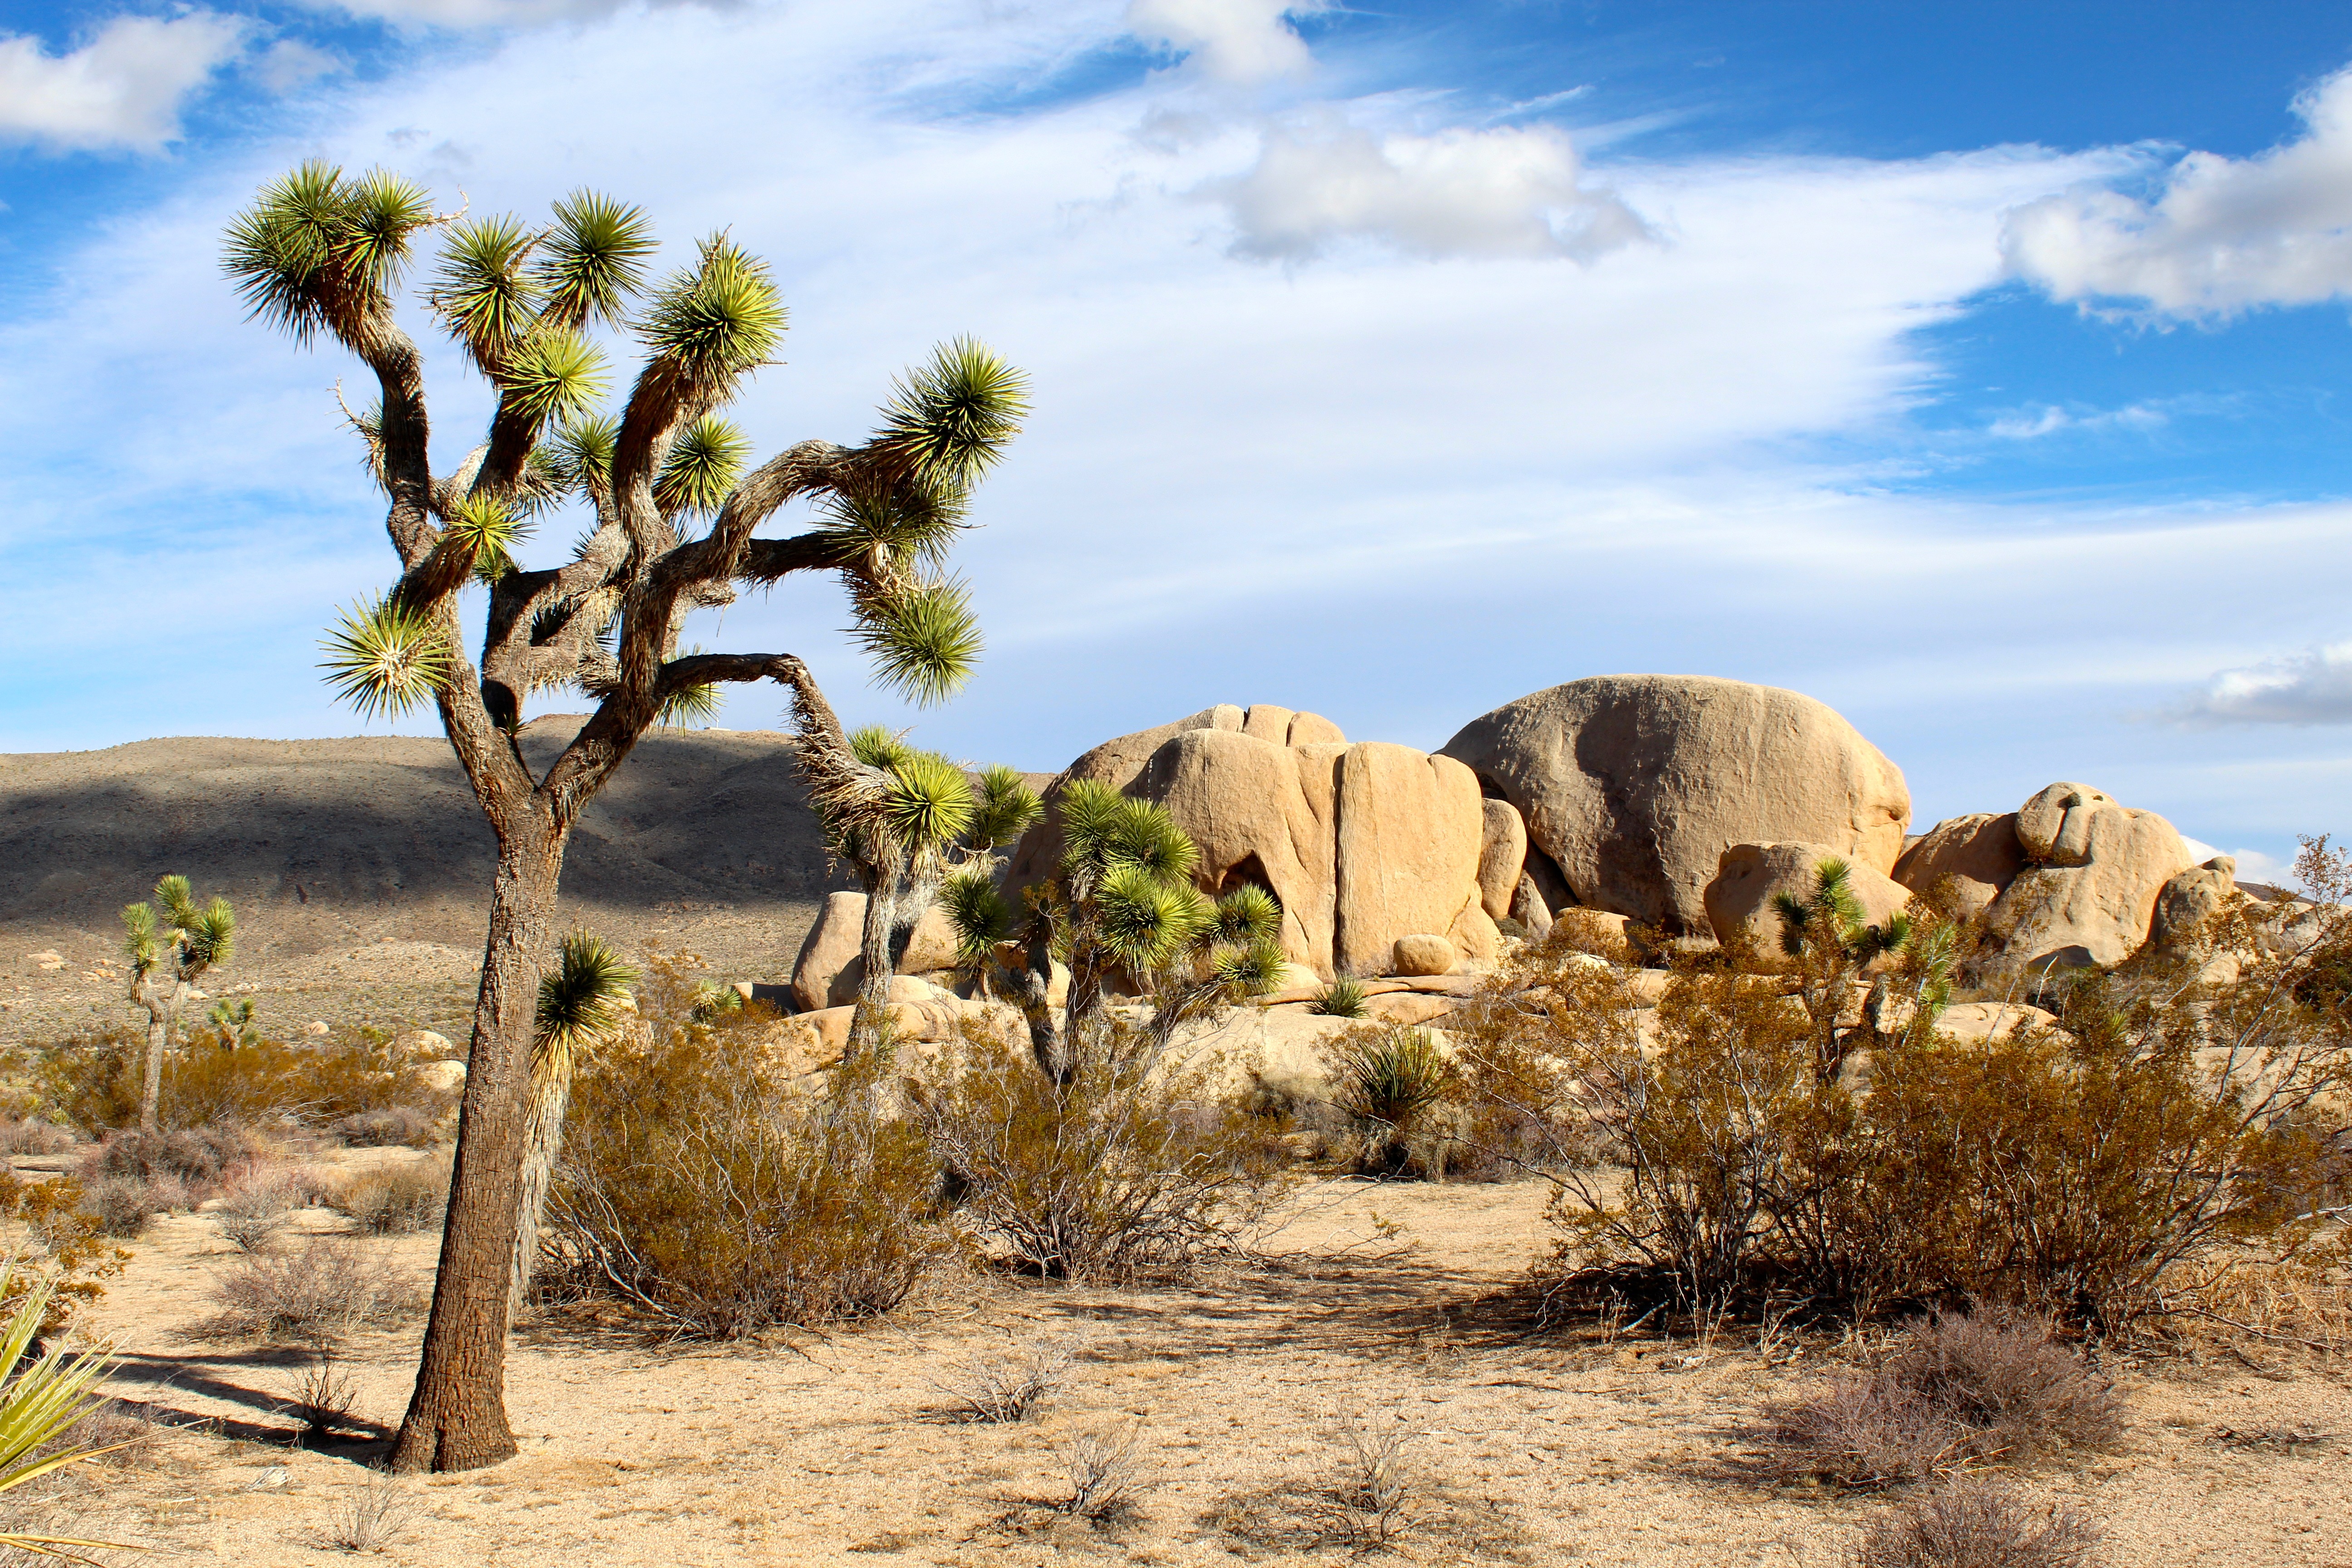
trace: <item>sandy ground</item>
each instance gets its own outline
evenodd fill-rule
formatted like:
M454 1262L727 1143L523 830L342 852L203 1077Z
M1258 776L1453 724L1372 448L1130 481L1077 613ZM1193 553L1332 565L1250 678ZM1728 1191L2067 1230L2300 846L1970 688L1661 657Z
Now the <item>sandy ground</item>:
M1768 1368L1750 1333L1709 1345L1529 1337L1493 1295L1545 1247L1539 1186L1381 1186L1351 1182L1302 1190L1264 1262L1151 1289L1108 1290L973 1277L951 1280L893 1322L755 1348L659 1348L616 1330L541 1322L518 1335L507 1394L523 1454L487 1472L394 1481L408 1515L384 1555L415 1564L635 1564L1349 1562L1829 1565L1876 1502L1759 1483L1741 1473L1739 1426L1761 1399L1837 1364L1832 1344ZM90 1321L124 1358L113 1387L173 1424L135 1466L89 1467L50 1497L59 1520L169 1559L271 1565L351 1560L321 1535L367 1485L383 1440L297 1448L283 1409L306 1361L289 1348L189 1339L230 1256L209 1217L159 1222ZM2352 1384L2343 1365L2276 1364L2257 1354L2116 1368L2134 1413L2124 1450L2027 1478L2029 1496L2076 1505L2104 1525L2116 1565L2352 1565ZM1406 1432L1415 1500L1385 1548L1347 1538L1323 1493L1339 1471L1338 1424L1349 1418ZM1060 1395L1019 1426L961 1425L935 1384L976 1355L1004 1360L1048 1340L1083 1347ZM1046 1506L1068 1493L1064 1450L1081 1435L1139 1431L1147 1472L1131 1510L1099 1525L1071 1520ZM392 1424L406 1400L421 1318L350 1346L362 1416ZM2329 1434L2287 1452L2234 1447L2221 1434L2263 1428ZM434 1243L416 1237L364 1242L424 1283ZM310 1210L305 1226L330 1230L336 1216Z

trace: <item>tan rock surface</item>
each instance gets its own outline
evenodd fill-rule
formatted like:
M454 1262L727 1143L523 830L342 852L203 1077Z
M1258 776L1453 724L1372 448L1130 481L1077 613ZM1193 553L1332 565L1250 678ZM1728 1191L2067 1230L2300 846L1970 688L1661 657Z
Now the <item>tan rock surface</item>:
M1498 935L1480 907L1477 877L1485 819L1476 777L1461 763L1384 742L1363 742L1349 746L1339 763L1336 905L1332 962L1339 973L1360 975L1385 972L1397 937L1418 932L1444 933L1474 961L1490 961Z
M1894 869L1894 879L1924 895L1947 875L1953 879L1951 889L1957 900L1953 912L1963 919L1976 915L1989 906L2025 867L2025 857L2016 834L2017 815L1979 813L1941 821L1906 851Z
M1393 942L1391 962L1385 973L1402 976L1433 976L1448 974L1457 966L1460 955L1448 937L1427 933L1412 933L1398 937Z
M1284 908L1283 944L1288 961L1318 972L1328 968L1334 909L1330 836L1311 808L1301 784L1299 757L1288 747L1241 732L1204 729L1177 734L1154 752L1126 787L1131 795L1160 804L1202 852L1197 879L1206 892L1222 892L1247 881L1269 888Z
M2160 948L2176 949L2184 946L2205 922L2222 909L2237 890L2234 876L2236 862L2231 857L2219 856L2172 877L2159 890L2152 915L2149 940Z
M1706 677L1608 676L1569 682L1508 703L1465 726L1442 751L1467 763L1522 811L1530 839L1555 861L1580 903L1613 910L1672 931L1706 931L1704 894L1724 849L1734 844L1787 841L1822 843L1882 872L1891 870L1903 847L1911 806L1901 772L1832 709L1799 693Z
M1483 800L1484 829L1478 876L1482 906L1495 921L1512 917L1513 905L1524 871L1527 846L1526 826L1517 808L1502 799Z
M1720 857L1717 876L1706 889L1705 905L1717 939L1728 943L1740 935L1768 954L1780 952L1784 922L1774 906L1777 896L1785 893L1804 900L1818 889L1818 868L1824 859L1843 858L1825 845L1798 843L1741 844L1727 848ZM1871 867L1848 860L1848 885L1863 910L1865 924L1881 924L1906 909L1912 890Z
M2052 863L2028 866L1986 910L1987 927L2003 944L1986 970L1995 975L2115 963L2130 956L2147 940L2158 895L2168 881L2193 864L2186 846L2168 822L2153 812L2133 810L2086 786L2062 783L2037 793L2019 813L2018 836L2029 857L2047 857Z

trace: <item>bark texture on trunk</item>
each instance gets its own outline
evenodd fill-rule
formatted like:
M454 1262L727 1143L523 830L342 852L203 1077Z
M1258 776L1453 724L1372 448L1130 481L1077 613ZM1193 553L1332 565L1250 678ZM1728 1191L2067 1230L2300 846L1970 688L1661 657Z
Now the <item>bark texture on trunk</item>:
M161 1074L168 1033L168 1014L161 999L149 994L140 994L137 998L149 1014L138 1125L141 1133L152 1135L157 1131Z
M560 1154L574 1067L573 1053L567 1046L548 1046L535 1050L525 1133L525 1152L520 1184L519 1219L511 1256L508 1323L510 1328L529 1289L537 1260L539 1235L554 1165Z
M546 956L568 828L534 811L530 820L501 831L499 858L438 1271L416 1384L391 1460L395 1472L463 1470L499 1463L518 1452L503 1403L503 1372L510 1297L509 1274L519 1220L537 990Z

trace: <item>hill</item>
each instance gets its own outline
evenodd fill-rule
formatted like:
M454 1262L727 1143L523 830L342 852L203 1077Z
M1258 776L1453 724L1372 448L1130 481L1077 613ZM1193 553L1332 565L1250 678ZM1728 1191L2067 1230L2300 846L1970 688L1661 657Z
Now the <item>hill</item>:
M0 1041L36 1039L130 1016L122 999L116 911L172 870L190 876L199 894L226 893L240 915L238 954L215 988L254 994L262 1023L278 1032L310 1020L452 1027L468 1016L486 921L495 842L446 742L437 738L369 737L340 740L153 739L97 752L0 755ZM825 891L852 884L826 865L820 830L793 772L791 739L774 731L656 732L644 740L576 828L564 873L562 921L593 927L637 954L654 946L698 952L727 978L782 978ZM573 714L535 720L521 734L526 758L543 770L583 721Z

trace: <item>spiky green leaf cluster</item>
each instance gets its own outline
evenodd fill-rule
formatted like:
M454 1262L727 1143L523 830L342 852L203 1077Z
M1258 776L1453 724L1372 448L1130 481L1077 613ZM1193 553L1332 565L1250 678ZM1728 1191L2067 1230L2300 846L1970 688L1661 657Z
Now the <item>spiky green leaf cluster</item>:
M524 268L538 237L514 215L501 214L451 225L446 236L428 302L448 329L487 367L498 363L537 325L540 290Z
M676 274L655 292L637 323L637 331L658 367L703 397L724 395L738 377L771 361L786 330L787 311L766 267L721 233L700 242L698 265Z
M939 902L959 941L955 962L961 969L976 969L989 961L994 948L1010 935L1013 916L1009 903L988 871L968 867L950 876L940 889Z
M980 795L970 832L970 842L975 849L985 851L1009 845L1018 839L1042 815L1043 805L1016 771L1002 763L989 765L980 774Z
M1374 1033L1342 1037L1336 1053L1339 1104L1360 1121L1402 1131L1411 1125L1420 1112L1444 1097L1453 1078L1453 1068L1430 1030L1391 1026Z
M516 568L510 550L529 537L532 530L524 514L496 499L478 493L461 500L445 527L450 543L468 555L476 575L492 583Z
M707 729L715 723L723 710L724 698L718 685L706 683L680 688L666 698L656 712L656 726L667 730Z
M1320 994L1309 1004L1308 1010L1311 1014L1349 1019L1362 1019L1368 1016L1368 996L1362 982L1350 977L1339 977L1326 985Z
M210 968L226 965L234 955L236 921L232 906L225 897L216 896L201 905L195 901L188 879L174 873L160 878L149 901L125 905L120 915L126 932L125 953L135 973L142 975L160 963L170 962L175 978L190 982Z
M544 448L558 480L568 489L591 495L608 486L620 423L616 417L600 416L567 420L551 437Z
M970 780L964 771L937 752L908 750L888 765L890 783L881 803L881 816L888 832L899 844L919 850L939 851L961 840L972 822L973 804Z
M639 207L582 189L552 204L554 223L541 237L533 279L543 293L542 315L550 323L576 330L595 321L618 324L627 301L644 289L646 265L656 247L650 223Z
M144 901L126 905L120 913L126 933L124 948L126 957L135 972L143 974L160 960L162 950L155 910Z
M360 333L368 317L389 310L389 291L396 283L415 230L433 221L425 192L412 183L380 169L349 179L335 165L314 159L265 187L256 203L233 220L227 231L223 264L252 317L268 321L306 344L322 328L347 339Z
M877 444L911 473L958 493L969 488L994 464L1018 432L1028 410L1026 376L973 338L960 337L935 349L930 360L894 383L892 398L885 406Z
M55 1294L55 1280L36 1278L18 1302L0 1340L0 1369L5 1369L5 1383L0 1383L0 1498L51 1472L128 1447L124 1443L95 1447L72 1442L69 1436L100 1404L90 1388L111 1369L110 1360L101 1350L69 1352L59 1336L40 1348L36 1344ZM6 1529L0 1531L0 1546L26 1553L88 1563L89 1551L110 1549L131 1550L118 1543ZM4 1268L8 1276L23 1266L11 1258ZM0 1279L0 1286L13 1285L13 1279Z
M319 665L338 699L352 703L363 717L398 716L433 699L453 675L457 660L440 626L429 617L406 609L388 597L349 608L320 645L327 657Z
M956 581L924 584L858 605L859 619L850 635L869 655L878 684L926 705L939 702L961 689L972 671L985 642L970 602L969 589Z
M752 445L731 421L708 415L693 422L677 437L654 484L655 501L665 516L716 513L742 475Z
M1108 954L1134 973L1141 974L1162 969L1215 928L1215 914L1209 902L1188 881L1165 879L1142 865L1125 861L1108 869L1093 898L1095 937Z
M837 566L864 567L878 553L898 572L933 571L943 565L957 534L968 525L968 501L964 493L910 479L895 485L867 485L827 493L814 510L812 531L828 541L827 558Z
M563 940L556 966L542 977L536 1000L534 1040L541 1050L575 1051L607 1038L618 1026L625 1011L624 999L639 973L601 938L585 931L575 931Z
M1152 803L1129 798L1100 781L1074 780L1065 788L1057 806L1065 841L1064 872L1081 884L1098 879L1120 865L1139 868L1159 880L1189 880L1198 862L1198 848L1163 808Z

